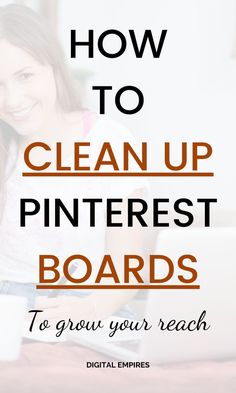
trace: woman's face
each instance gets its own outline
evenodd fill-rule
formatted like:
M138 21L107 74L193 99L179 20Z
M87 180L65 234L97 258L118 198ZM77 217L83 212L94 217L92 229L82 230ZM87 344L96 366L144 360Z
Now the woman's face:
M51 66L41 64L25 51L11 44L5 40L0 40L0 52L1 56L0 67L0 118L10 125L21 135L28 135L37 133L43 131L47 128L56 109L57 93L53 70Z

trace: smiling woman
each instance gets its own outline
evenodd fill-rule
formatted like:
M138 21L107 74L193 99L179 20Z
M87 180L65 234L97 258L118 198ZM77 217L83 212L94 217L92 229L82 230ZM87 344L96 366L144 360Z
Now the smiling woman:
M28 8L14 5L0 8L0 51L1 55L0 72L0 118L8 125L2 124L0 131L0 139L1 151L0 160L1 180L6 170L6 159L8 147L12 142L18 145L18 135L27 135L36 133L50 127L47 122L52 123L52 117L58 118L61 112L66 113L76 111L80 108L80 100L73 81L64 61L62 51L56 38L50 30L43 18Z
M76 110L80 107L78 96L63 59L63 55L56 39L50 31L50 33L45 21L38 15L26 7L22 13L22 7L10 6L2 9L0 13L0 52L5 54L1 56L0 73L0 109L1 117L23 135L44 129L46 123L52 115L52 113L58 112L59 108L66 112L70 112Z
M55 108L57 96L56 85L51 66L47 65L43 65L38 62L29 54L21 49L16 47L4 39L0 41L0 52L5 54L1 61L0 68L0 73L1 77L0 84L0 112L2 119L8 123L22 135L26 135L35 133L41 129L43 130L48 120ZM47 88L45 91L45 84Z
M53 180L25 179L21 174L25 147L40 140L49 146L54 146L58 141L63 147L63 153L71 160L71 146L82 138L89 135L97 148L104 141L113 143L117 148L124 142L132 139L126 128L107 118L82 110L76 89L76 84L72 82L58 42L41 16L26 7L13 5L0 8L0 53L1 57L0 68L0 154L1 182L0 187L2 216L0 222L0 282L5 293L28 297L29 307L34 307L36 297L39 293L35 287L38 280L38 256L49 247L52 253L59 252L61 258L78 247L96 263L107 251L116 258L127 245L134 249L134 244L138 255L142 243L139 234L132 227L132 234L123 228L119 236L120 240L119 249L115 243L115 235L108 232L105 223L104 208L99 213L99 227L92 230L86 223L86 211L81 211L82 219L81 230L74 230L67 225L62 228L45 228L41 231L37 216L29 228L19 228L19 201L22 197L41 198L48 197L66 199L80 190L86 198L101 195L102 199L114 193L120 197L139 196L146 184L141 178L131 181L112 181L108 179L89 181L85 179L72 179L68 182ZM109 315L118 309L131 298L135 293L118 292L109 297L109 306L103 301L108 299L107 293L101 294L87 293L87 297L90 303L100 302L103 315ZM73 296L68 296L66 305L61 303L59 295L58 310L67 312L73 308L73 313L83 313L87 307L88 302L78 298L86 295L80 292ZM49 295L48 291L41 290L40 295ZM116 156L120 157L119 151Z

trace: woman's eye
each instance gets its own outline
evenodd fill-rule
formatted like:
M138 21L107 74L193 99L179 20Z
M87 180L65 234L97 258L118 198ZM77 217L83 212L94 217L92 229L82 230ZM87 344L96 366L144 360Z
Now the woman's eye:
M22 81L26 81L30 80L33 76L33 74L31 73L21 73L23 74L19 75L19 80Z

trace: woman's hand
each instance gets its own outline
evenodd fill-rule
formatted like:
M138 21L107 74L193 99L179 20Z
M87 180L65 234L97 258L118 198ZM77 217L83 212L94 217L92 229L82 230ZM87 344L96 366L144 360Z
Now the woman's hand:
M50 324L54 325L59 321L63 319L68 320L69 318L73 321L78 321L82 319L91 321L98 319L99 310L96 310L95 304L93 302L90 298L81 298L77 296L60 296L53 298L43 296L36 299L35 309L44 311L42 315L41 319L47 319Z

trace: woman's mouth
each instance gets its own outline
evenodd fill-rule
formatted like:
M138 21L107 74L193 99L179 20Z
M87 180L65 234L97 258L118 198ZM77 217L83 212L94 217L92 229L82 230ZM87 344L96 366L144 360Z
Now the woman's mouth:
M13 111L8 111L8 116L9 116L14 120L18 121L22 121L27 120L27 119L36 105L37 105L37 102L34 103L26 107L23 107Z

